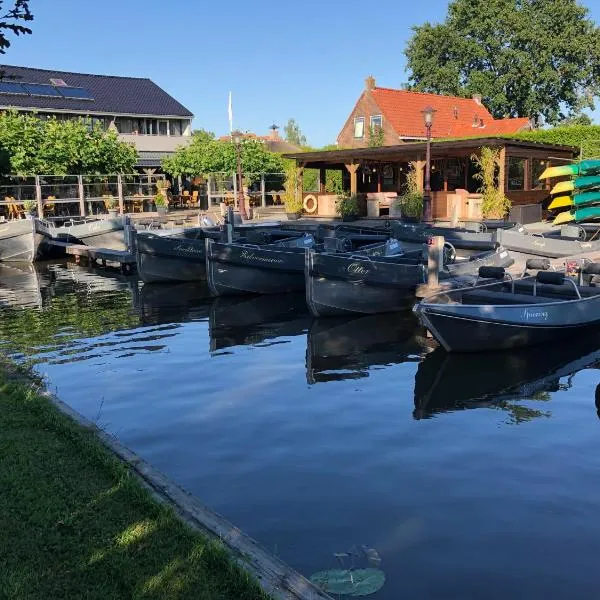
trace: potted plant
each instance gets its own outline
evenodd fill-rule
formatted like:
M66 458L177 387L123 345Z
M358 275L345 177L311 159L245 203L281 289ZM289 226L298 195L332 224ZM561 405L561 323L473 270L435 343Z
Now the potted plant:
M32 218L34 212L37 206L37 202L33 200L29 199L31 200L26 200L23 202L23 206L26 218Z
M118 198L117 198L110 194L107 194L103 196L104 203L109 215L113 218L117 216L119 203Z
M159 192L154 199L157 211L159 215L165 215L168 211L168 202L167 197L163 193Z
M303 202L301 196L301 194L297 193L297 177L296 168L294 163L291 163L286 166L285 172L284 190L281 196L282 198L288 220L296 220L300 217L303 207Z
M341 194L338 198L336 205L338 212L342 218L342 221L352 221L356 219L359 214L358 197L355 195Z

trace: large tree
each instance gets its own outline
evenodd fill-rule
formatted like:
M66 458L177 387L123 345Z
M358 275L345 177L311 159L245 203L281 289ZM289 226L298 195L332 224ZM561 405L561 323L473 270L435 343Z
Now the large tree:
M307 138L303 135L299 125L293 118L290 118L284 128L284 132L285 140L289 142L298 146L307 146Z
M201 130L195 132L189 145L179 148L174 155L163 159L162 164L164 171L173 175L206 175L218 173L231 174L237 170L237 158L235 146L229 139L223 140L216 139L212 133ZM240 146L241 164L243 172L249 176L265 173L281 173L283 169L283 163L280 155L268 151L263 142L254 138L242 138Z
M8 156L11 173L24 176L39 174L63 175L68 174L94 174L131 173L137 161L137 152L132 145L120 141L114 131L105 131L99 126L93 126L84 119L60 121L53 118L42 120L31 114L19 114L12 110L0 114L0 146Z
M32 33L31 29L22 23L29 22L33 20L33 16L29 8L30 0L14 0L5 7L5 0L0 0L0 53L4 54L11 44L7 36L11 34L18 36Z
M463 96L482 94L486 105L495 117L528 117L554 124L586 107L593 108L593 101L600 91L600 30L589 16L589 11L575 0L454 0L449 4L447 19L441 24L426 23L416 27L405 51L411 86L415 90Z

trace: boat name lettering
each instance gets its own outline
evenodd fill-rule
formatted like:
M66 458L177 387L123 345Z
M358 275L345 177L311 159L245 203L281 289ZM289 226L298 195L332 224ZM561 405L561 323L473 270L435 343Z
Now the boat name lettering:
M263 256L258 256L252 252L246 250L242 250L241 257L248 260L252 260L266 263L279 264L284 263L283 259L273 257Z
M175 245L174 250L177 251L193 254L203 254L203 249L194 247L194 246L184 244L180 244L176 246Z
M359 275L363 276L368 274L370 270L359 263L350 263L347 268L347 272L352 275Z
M530 319L538 319L547 320L548 318L548 313L547 311L537 310L525 309L524 314L525 319L529 320Z

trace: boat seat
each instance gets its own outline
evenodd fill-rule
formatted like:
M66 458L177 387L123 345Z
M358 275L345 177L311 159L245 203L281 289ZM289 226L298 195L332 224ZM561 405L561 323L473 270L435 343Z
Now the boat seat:
M561 298L576 299L577 295L573 286L567 283L561 285L537 283L537 295L554 298ZM514 284L516 293L533 294L534 285L532 281L515 281ZM582 298L593 296L600 294L600 288L593 286L577 286ZM510 289L510 284L505 284L505 289Z
M464 292L462 296L462 304L477 305L505 305L547 303L556 301L556 299L547 297L535 296L524 294L513 293L502 291L496 291L480 289Z

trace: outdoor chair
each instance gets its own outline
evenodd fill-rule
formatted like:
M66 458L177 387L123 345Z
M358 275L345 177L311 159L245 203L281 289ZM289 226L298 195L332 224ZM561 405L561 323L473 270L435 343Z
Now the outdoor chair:
M23 205L19 203L13 202L8 203L9 219L18 219L25 218L25 211ZM14 200L14 198L11 199Z

